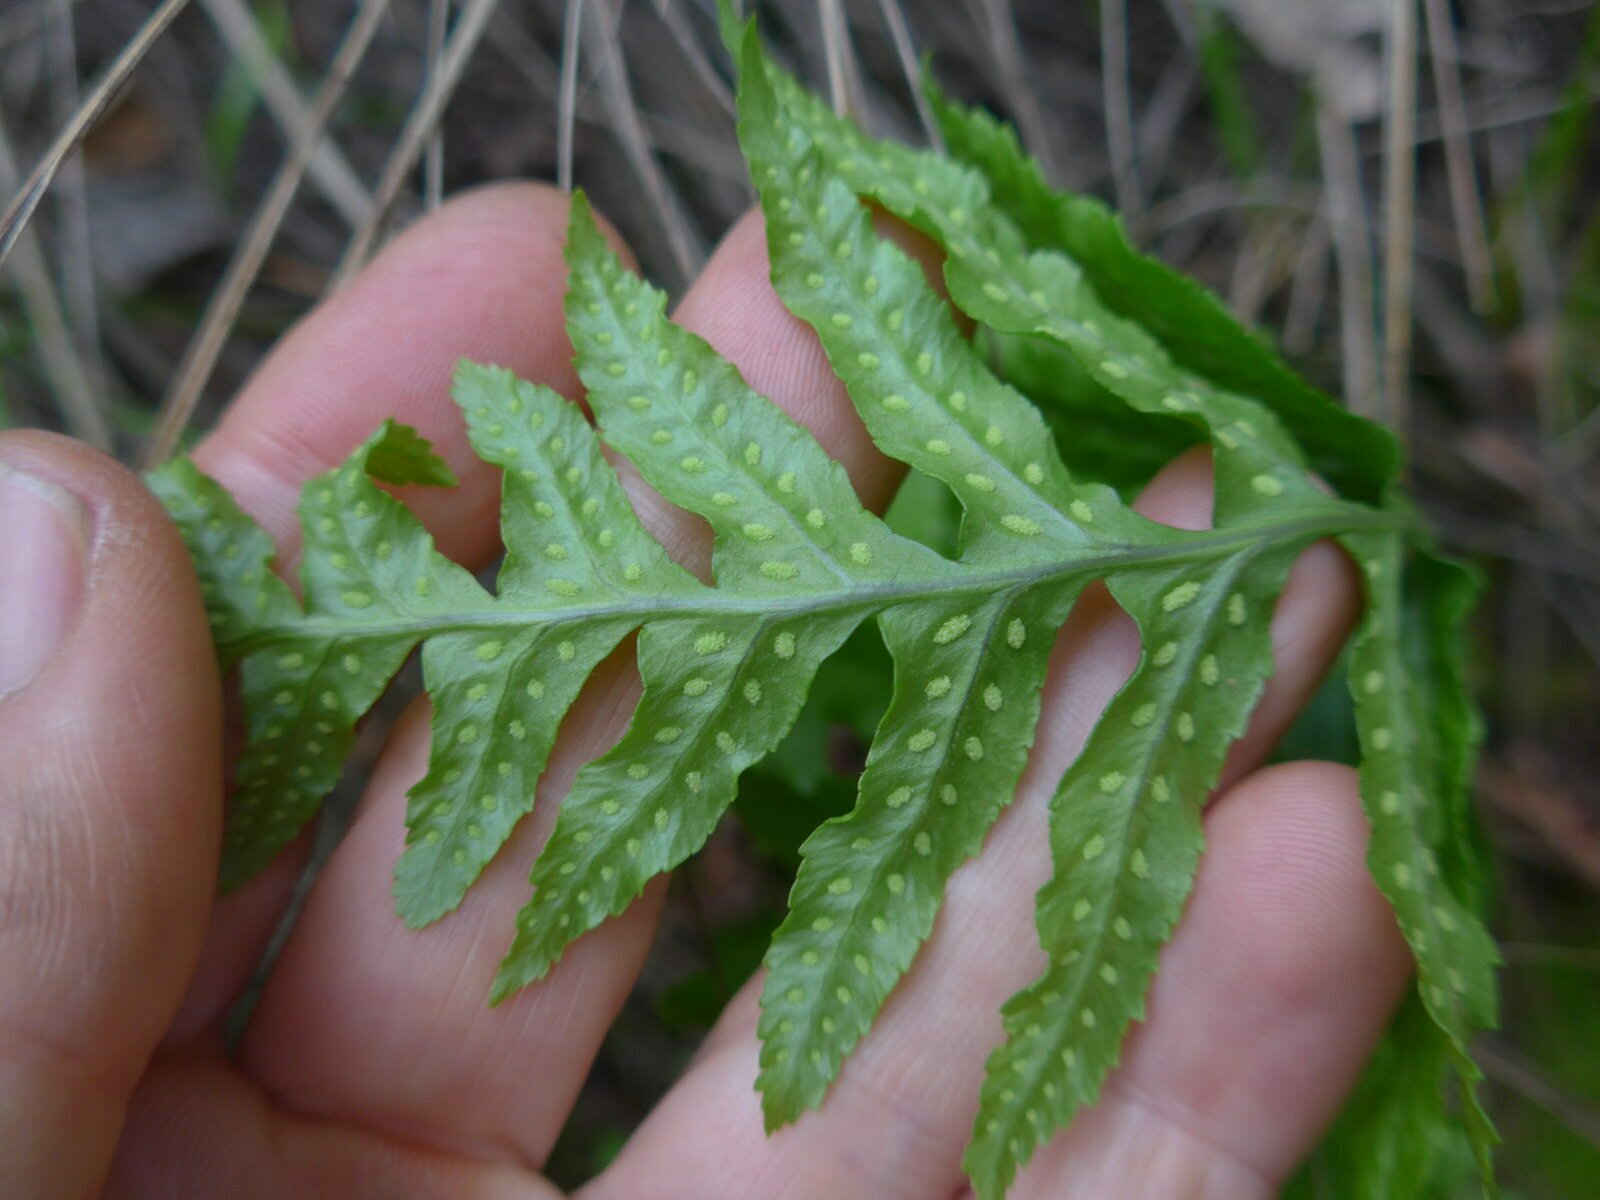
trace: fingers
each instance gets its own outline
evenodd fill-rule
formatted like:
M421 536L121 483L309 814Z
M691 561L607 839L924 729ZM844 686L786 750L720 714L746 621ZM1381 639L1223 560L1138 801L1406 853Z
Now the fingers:
M1313 1145L1361 1070L1409 976L1410 959L1391 910L1370 879L1365 863L1366 827L1352 770L1328 764L1299 763L1264 769L1238 785L1215 806L1207 821L1208 848L1184 922L1164 954L1152 991L1148 1023L1134 1033L1100 1105L1042 1152L1013 1189L1016 1200L1121 1194L1246 1200L1272 1197Z
M507 183L464 194L396 239L352 284L316 308L271 354L194 456L271 533L285 556L299 546L295 507L304 481L338 464L388 417L414 426L430 439L462 480L457 489L418 489L405 493L406 502L432 531L444 553L467 565L483 565L497 553L498 473L471 453L458 409L450 398L452 371L462 357L500 365L572 397L579 393L562 315L566 197L549 186Z
M0 1195L89 1195L97 1192L129 1095L180 999L198 954L215 877L221 815L221 703L203 605L182 543L158 504L133 475L92 450L46 434L0 436L0 795L0 1156Z
M524 823L453 914L421 931L407 929L395 914L388 880L404 844L405 793L425 772L429 740L426 705L418 702L397 725L355 823L319 878L259 1003L240 1050L240 1064L290 1110L334 1118L484 1159L539 1163L547 1154L603 1035L642 964L664 889L656 886L628 913L575 944L546 981L491 1009L489 985L528 892L527 871L535 847L547 837L555 806L578 767L626 722L618 694L634 690L627 663L615 659L601 666L594 686L580 699L566 727L583 734L559 748L540 788L538 815Z
M1349 769L1302 762L1258 772L1214 805L1206 820L1208 848L1186 916L1162 957L1145 1025L1135 1030L1099 1104L1043 1149L1012 1188L1016 1200L1082 1196L1175 1196L1237 1200L1272 1196L1316 1140L1359 1073L1405 983L1411 963L1391 912L1364 869L1366 827ZM994 1009L1027 972L1005 972L1005 959L1019 950L1014 928L967 928L938 985L949 1001L924 1000L919 1020L903 1002L870 1037L821 1111L764 1143L753 1081L757 1061L753 1032L759 980L746 989L725 1019L736 1029L690 1072L582 1200L638 1196L648 1180L683 1180L649 1192L660 1200L754 1196L766 1180L786 1180L786 1199L949 1196L960 1184L959 1156L969 1133L983 1061L1000 1032ZM988 938L982 973L1004 975L986 986L961 988L954 960ZM949 925L981 914L965 902Z
M594 1200L635 1195L696 1126L707 1157L682 1171L697 1197L749 1196L765 1178L791 1179L794 1196L926 1197L950 1195L961 1183L959 1158L969 1135L986 1058L1001 1036L998 1010L1007 997L1036 978L1044 963L1033 926L1033 894L1048 876L1047 803L1060 776L1080 750L1105 704L1131 672L1140 655L1137 629L1100 588L1079 603L1058 642L1046 684L1037 740L1016 801L1002 818L979 859L952 875L935 933L840 1077L822 1109L769 1140L765 1138L755 1092L755 985L731 1008L699 1063L642 1128L613 1168L594 1185ZM1273 618L1275 681L1263 698L1233 768L1253 767L1320 679L1348 628L1354 605L1353 584L1343 566L1319 547L1302 556ZM1210 524L1211 475L1204 453L1190 453L1159 474L1137 506L1156 520L1195 529ZM1360 862L1360 842L1331 848ZM720 1128L708 1139L702 1129L708 1118Z
M625 728L639 693L630 655L618 655L602 666L565 722L532 815L485 872L457 912L421 933L404 930L393 911L388 879L403 844L406 789L423 774L429 733L419 710L397 730L352 830L319 879L256 1013L242 1059L273 1093L293 1105L487 1155L540 1163L554 1140L600 1041L631 986L653 931L662 886L652 887L642 905L577 942L548 978L490 1010L486 999L496 966L510 940L516 911L528 900L527 871L578 768L607 749ZM755 386L809 427L848 468L865 500L882 505L890 496L897 472L872 446L811 333L788 313L770 288L761 222L752 216L729 233L676 315L681 324L707 337ZM663 502L626 469L628 491L646 524L681 561L703 566L710 550L703 523Z
M275 1105L228 1064L213 1055L176 1053L160 1057L139 1087L105 1194L118 1200L273 1200L310 1198L344 1200L562 1200L556 1188L517 1167L469 1160L408 1140L287 1112Z
M303 482L337 464L389 416L411 424L431 440L462 481L453 489L407 489L403 497L429 528L444 552L476 571L498 554L498 473L471 453L459 411L450 396L452 371L462 356L497 364L570 395L578 393L562 316L566 198L550 187L513 183L466 193L398 237L353 283L317 308L289 334L255 374L195 456L275 538L282 563L292 563L300 544L295 508ZM292 850L262 876L219 902L199 972L173 1035L180 1039L210 1028L245 983L282 911L298 869Z

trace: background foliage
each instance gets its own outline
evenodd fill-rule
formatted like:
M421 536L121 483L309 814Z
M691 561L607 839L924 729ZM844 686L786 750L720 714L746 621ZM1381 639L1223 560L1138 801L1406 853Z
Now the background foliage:
M1493 586L1476 628L1478 684L1492 724L1480 795L1496 848L1506 1028L1482 1045L1510 1190L1528 1197L1583 1195L1600 1175L1600 1049L1590 1050L1600 994L1600 820L1592 788L1600 737L1600 499L1596 487L1600 235L1593 112L1600 29L1594 6L1557 0L1432 0L1420 8L1415 52L1385 58L1384 3L1204 4L1186 0L949 0L912 4L787 0L761 6L780 55L880 133L924 137L886 15L902 20L954 94L1012 117L1057 182L1115 200L1141 244L1219 288L1241 316L1271 332L1308 375L1408 433L1419 499L1451 544L1485 566ZM287 129L304 120L356 5L290 0L193 0L62 175L0 279L0 423L65 427L107 440L136 462L172 389L185 348L284 152ZM203 428L272 340L326 288L353 235L371 224L372 198L429 78L430 21L446 10L460 28L485 13L487 33L452 87L441 126L441 191L504 175L555 176L560 154L564 0L393 0L333 113L333 144L300 187L185 427ZM722 1001L753 966L779 913L803 831L849 804L866 739L887 701L887 659L868 634L826 666L793 738L745 782L794 803L745 805L677 884L672 920L592 1079L560 1155L574 1178L611 1150L674 1074ZM576 61L572 172L631 239L653 277L678 290L750 195L733 137L728 75L708 8L696 0L587 0ZM14 0L0 8L0 195L29 169L95 74L133 37L152 6L140 0ZM1351 733L1335 682L1293 733L1286 753L1347 756ZM920 483L897 500L890 524L936 541L955 537L948 494ZM1389 245L1410 251L1412 328L1385 318L1384 294L1399 285ZM401 172L396 224L430 203L431 171ZM1392 92L1415 117L1413 136L1386 147L1384 114ZM1416 143L1414 187L1386 190L1399 147Z

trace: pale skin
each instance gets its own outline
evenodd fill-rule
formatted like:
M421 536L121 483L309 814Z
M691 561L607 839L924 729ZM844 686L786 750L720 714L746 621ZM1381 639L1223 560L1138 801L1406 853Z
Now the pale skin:
M297 871L303 845L231 897L214 897L224 791L223 704L197 587L178 536L132 474L65 438L15 432L0 437L0 470L25 473L77 531L82 581L41 619L51 651L28 682L0 698L0 1194L35 1197L388 1197L551 1200L540 1169L648 949L665 891L659 880L630 912L580 940L546 979L491 1010L486 992L527 890L526 874L576 770L619 736L638 690L630 658L604 663L564 726L535 810L456 913L418 934L395 917L388 878L403 843L405 792L423 773L430 734L421 700L393 728L351 830L320 877L233 1058L224 1054L220 1021L250 974ZM1363 862L1367 833L1351 771L1322 763L1260 764L1334 658L1356 612L1356 580L1341 552L1320 544L1301 557L1273 621L1276 673L1205 817L1208 846L1185 918L1162 958L1147 1022L1136 1030L1099 1106L1042 1150L1011 1191L1016 1200L1076 1197L1267 1197L1275 1194L1337 1111L1409 979L1410 958ZM958 1166L1003 1000L1039 971L1031 897L1048 872L1044 809L1052 787L1139 653L1132 626L1101 593L1082 601L1057 644L1029 775L979 857L956 873L934 935L819 1111L768 1139L754 1090L758 977L734 1001L681 1080L580 1200L958 1200L970 1196ZM462 478L460 489L406 496L448 555L478 570L497 556L497 474L472 456L447 386L458 357L495 363L579 397L560 314L566 198L542 186L506 185L463 195L398 238L358 280L302 321L251 380L196 455L295 560L297 491L391 415L421 428ZM843 461L865 503L882 510L900 475L871 445L809 330L786 313L769 285L759 218L749 216L728 235L676 312ZM1167 467L1139 501L1153 518L1195 528L1210 519L1209 465L1193 454ZM623 472L644 521L677 557L702 570L709 554L700 528Z

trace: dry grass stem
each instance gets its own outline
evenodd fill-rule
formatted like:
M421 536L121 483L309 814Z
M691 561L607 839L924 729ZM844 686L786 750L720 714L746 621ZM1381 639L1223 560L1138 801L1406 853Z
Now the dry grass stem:
M946 150L944 139L921 83L916 54L902 8L899 0L879 0L880 12L890 35L901 69L905 76L918 117L930 145L943 154Z
M424 205L430 212L442 204L444 167L444 133L438 128L428 142L424 156ZM430 78L438 72L449 20L450 0L430 0L426 37L427 71Z
M1010 0L967 0L967 5L980 29L991 59L996 83L1004 96L1024 143L1038 160L1046 178L1058 186L1078 186L1082 181L1064 174L1054 150L1054 137L1030 82L1031 76L1020 43Z
M1411 305L1414 262L1416 70L1417 49L1417 12L1415 0L1392 0L1385 44L1389 86L1384 118L1384 266L1382 420L1404 439L1409 423L1409 393L1412 323Z
M4 264L39 203L61 166L108 107L122 86L155 43L188 4L190 0L164 0L102 74L71 120L59 132L48 150L0 215L0 267Z
M750 182L744 163L724 133L660 114L640 113L651 144L659 150L749 192ZM542 47L514 22L497 20L488 46L534 88L537 98L554 105L560 92L560 71ZM591 96L576 95L574 122L608 129L609 123L604 105Z
M1454 25L1448 0L1424 0L1424 9L1452 207L1468 291L1474 311L1487 313L1495 306L1493 270L1466 119Z
M1285 315L1282 340L1285 351L1292 356L1303 356L1311 351L1326 294L1331 241L1330 225L1325 215L1320 214L1313 218L1305 232L1295 267Z
M75 156L64 162L58 176L57 201L61 270L73 338L85 372L99 392L104 392L108 381L102 365L97 293L90 240L88 200L83 162ZM73 0L55 0L55 19L50 40L52 117L56 126L65 125L79 106Z
M678 197L674 192L655 157L628 80L628 70L615 35L610 32L621 15L612 7L616 0L593 0L594 40L598 52L601 95L615 132L655 211L659 214L678 274L677 286L685 286L698 274L706 254Z
M1316 116L1320 158L1339 280L1341 365L1345 403L1355 412L1368 416L1376 414L1376 358L1373 321L1373 287L1368 233L1355 140L1348 122L1325 95L1318 94Z
M716 102L730 117L736 116L736 107L733 94L726 82L717 71L699 38L685 17L682 4L674 0L655 0L656 11L699 79Z
M143 457L145 466L152 466L172 455L201 398L249 290L256 279L330 121L389 6L390 0L363 0L314 97L306 126L298 133L211 298L197 330L186 349L171 386L163 400Z
M1118 205L1127 219L1135 219L1144 207L1135 160L1132 108L1128 75L1128 53L1125 0L1099 0L1100 37L1106 133L1115 193Z
M368 259L390 209L415 166L428 138L432 134L491 18L499 0L466 0L445 44L438 72L430 77L414 105L389 156L373 193L374 205L365 222L356 231L333 278L332 287L343 286Z
M840 0L819 0L818 11L824 49L830 100L835 111L865 125L864 92L846 17Z
M51 389L70 433L101 450L112 449L111 433L96 388L84 370L73 342L47 262L34 237L19 226L11 243L13 251L10 266ZM0 190L8 190L16 185L17 171L9 139L0 127Z
M577 102L577 78L580 55L584 0L567 0L563 32L558 109L557 170L558 185L562 191L571 192L573 183L574 138Z
M266 38L254 13L244 0L201 0L201 6L235 56L251 72L267 110L283 129L287 144L294 144L311 122L311 110ZM311 178L328 201L352 228L358 227L367 217L373 203L357 174L331 142L319 143L308 170Z

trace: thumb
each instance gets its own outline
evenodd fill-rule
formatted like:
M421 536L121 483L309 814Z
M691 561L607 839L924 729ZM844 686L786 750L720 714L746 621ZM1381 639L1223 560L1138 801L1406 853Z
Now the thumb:
M203 937L218 856L221 803L221 698L201 597L182 543L157 502L128 470L78 444L49 434L0 435L0 1196L77 1196L97 1194L117 1138L126 1102L183 994Z

